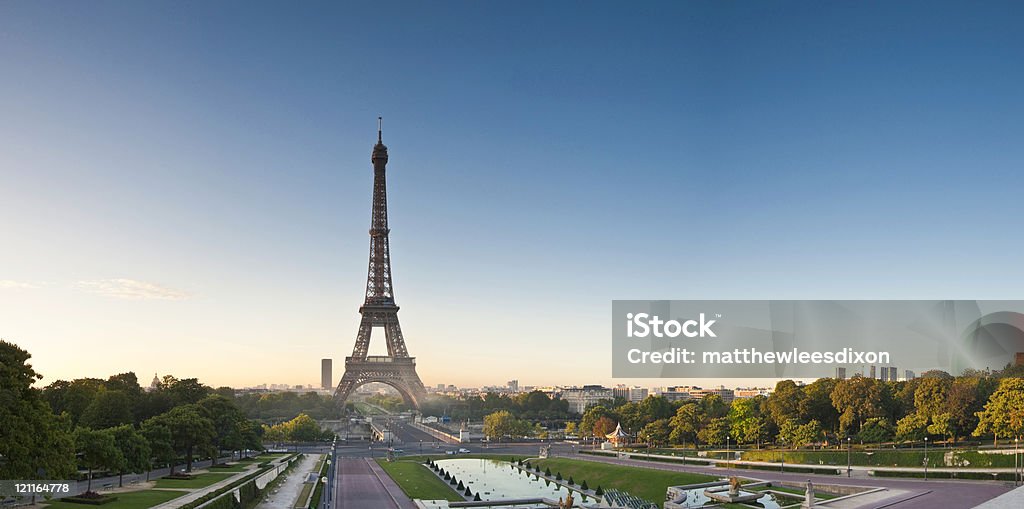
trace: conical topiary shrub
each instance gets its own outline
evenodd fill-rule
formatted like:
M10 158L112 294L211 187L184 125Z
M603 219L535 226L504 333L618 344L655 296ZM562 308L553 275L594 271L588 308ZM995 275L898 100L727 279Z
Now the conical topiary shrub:
M459 482L457 486L457 490L461 491L465 489L465 486L462 481L459 481Z
M445 480L448 481L452 479L452 477L449 473L445 472L444 477Z
M597 489L595 491L595 495L599 496L603 496L604 492L601 486L599 485Z
M534 467L534 470L536 473L540 473L541 471L539 465L538 465Z
M581 484L581 486L580 486L582 490L587 491L589 490L589 488L586 480L584 480Z
M457 480L455 476L452 476L451 480L448 482L453 486L457 484Z
M550 469L551 468L546 468L544 474L549 477L552 475Z
M471 497L473 494L468 486L465 489L464 495L467 497Z
M481 497L480 497L479 493L475 494L473 501L481 501Z
M563 480L562 476L560 472L559 471L556 475L555 479L558 481L559 481Z
M575 484L572 476L571 475L568 481L568 484L571 486Z

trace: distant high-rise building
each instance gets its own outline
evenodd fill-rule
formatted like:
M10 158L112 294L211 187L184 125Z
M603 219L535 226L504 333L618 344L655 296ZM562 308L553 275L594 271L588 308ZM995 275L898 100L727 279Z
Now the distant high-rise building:
M839 380L845 380L846 378L846 368L844 367L836 367L835 369L836 373L835 374L835 378Z
M437 391L440 392L445 392L446 386L444 383L440 383L438 384L437 385Z
M876 372L876 366L872 365L869 368L869 378L873 379L877 379Z
M906 370L905 373L905 380L910 381L910 380L914 380L916 377L915 373L911 370Z
M613 393L613 397L621 398L628 402L639 402L643 400L648 396L649 389L636 386L631 387L621 384L612 389Z
M321 364L321 388L325 389L329 389L333 388L332 359L322 359Z
M507 385L510 393L518 393L519 391L519 381L517 380L512 380L507 382Z

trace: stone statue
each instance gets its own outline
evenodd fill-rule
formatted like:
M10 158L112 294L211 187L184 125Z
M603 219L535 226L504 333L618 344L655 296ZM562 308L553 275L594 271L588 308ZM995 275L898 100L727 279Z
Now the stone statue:
M807 482L805 494L805 499L801 506L803 508L814 508L814 488L813 483L810 479Z
M564 503L560 497L559 502L559 509L568 509L572 508L574 504L574 500L571 491L567 496Z
M730 496L736 496L739 494L739 490L741 485L739 478L735 476L729 477L729 485L730 487L728 492Z

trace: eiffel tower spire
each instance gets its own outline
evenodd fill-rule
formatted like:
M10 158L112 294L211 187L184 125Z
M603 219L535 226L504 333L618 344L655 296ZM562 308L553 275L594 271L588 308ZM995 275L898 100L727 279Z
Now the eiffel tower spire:
M334 397L343 404L352 390L361 385L372 382L386 383L397 389L408 404L418 407L425 394L425 390L415 370L415 359L409 356L397 315L399 307L395 304L391 267L387 210L386 167L388 160L387 148L382 141L382 119L378 116L378 139L371 156L374 174L370 235L370 251L364 304L359 309L361 319L354 348L351 356L346 358L346 369ZM377 327L384 328L388 356L369 356L368 351L372 330Z
M386 165L388 161L387 147L382 143L381 117L378 117L378 142L373 148L371 160L374 170L374 177L370 237L370 253L365 304L394 304L393 288L390 258L388 218L387 214Z

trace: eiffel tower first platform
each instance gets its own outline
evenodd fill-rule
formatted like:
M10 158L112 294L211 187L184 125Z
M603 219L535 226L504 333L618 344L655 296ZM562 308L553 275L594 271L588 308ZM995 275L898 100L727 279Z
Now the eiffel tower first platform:
M345 360L345 372L335 392L335 399L342 408L353 390L367 383L380 382L391 386L400 392L406 403L418 409L425 398L425 389L415 369L415 358L409 356L397 315L399 308L395 303L390 259L385 166L388 161L387 147L382 143L379 117L378 140L373 149L371 158L374 174L369 263L364 305L359 308L361 319L352 355ZM384 329L388 356L368 356L368 349L372 331L376 326Z

